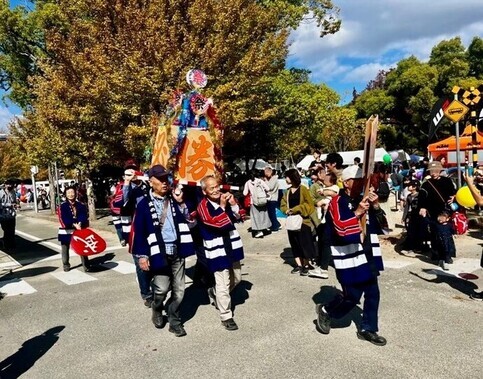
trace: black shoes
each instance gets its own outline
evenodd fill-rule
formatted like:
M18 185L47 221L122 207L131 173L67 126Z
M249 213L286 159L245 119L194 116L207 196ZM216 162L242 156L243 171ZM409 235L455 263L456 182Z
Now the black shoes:
M327 312L323 309L323 304L317 304L316 309L317 317L318 315L316 322L316 328L320 333L324 334L328 334L330 333L331 323L331 319Z
M153 309L152 317L152 321L154 325L157 329L161 329L165 327L166 321L162 314L162 312L154 311Z
M126 245L126 241L125 240L121 240L120 243L122 247L125 247Z
M298 266L294 267L291 271L291 274L300 274L303 269L302 266Z
M148 308L151 308L151 303L152 305L153 299L151 298L146 298L148 299L144 299L144 306Z
M382 346L386 345L387 342L385 338L381 336L374 332L364 331L358 331L357 333L357 337L362 340L365 340L373 344L378 346Z
M226 330L233 331L238 329L238 327L233 318L230 318L230 319L223 321L221 321L222 325L224 326Z
M474 293L470 295L470 298L473 300L483 301L483 291L479 292L478 294L478 292L474 292Z
M63 267L63 271L65 272L69 272L71 267L69 263L68 265L64 265Z
M170 325L168 331L172 333L177 337L179 337L186 336L187 334L183 326L184 325L178 324L180 325L174 326Z

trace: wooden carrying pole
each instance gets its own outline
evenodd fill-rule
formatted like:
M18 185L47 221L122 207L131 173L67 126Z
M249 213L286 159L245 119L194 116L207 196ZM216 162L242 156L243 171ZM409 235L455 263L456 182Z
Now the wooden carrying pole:
M378 115L371 115L369 119L366 122L365 139L364 144L363 167L363 173L364 191L363 198L366 198L368 196L370 188L370 180L374 170L374 159L377 135L379 124ZM364 241L366 234L367 213L361 219L361 226L362 230L361 241Z

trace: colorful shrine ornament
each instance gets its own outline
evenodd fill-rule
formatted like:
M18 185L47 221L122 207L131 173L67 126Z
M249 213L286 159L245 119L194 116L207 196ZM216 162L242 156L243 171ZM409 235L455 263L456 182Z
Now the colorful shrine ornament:
M192 87L196 89L200 88L204 88L207 84L207 77L205 73L201 70L197 69L192 69L187 72L186 77L186 82Z

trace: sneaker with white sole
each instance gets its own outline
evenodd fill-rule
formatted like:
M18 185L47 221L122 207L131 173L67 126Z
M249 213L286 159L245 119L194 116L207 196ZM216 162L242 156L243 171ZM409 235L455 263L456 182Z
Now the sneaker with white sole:
M257 234L255 234L254 238L263 238L264 235L262 231L258 232Z
M320 268L321 267L316 267L313 269L308 271L308 276L311 277L315 277L323 279L328 279L328 271Z

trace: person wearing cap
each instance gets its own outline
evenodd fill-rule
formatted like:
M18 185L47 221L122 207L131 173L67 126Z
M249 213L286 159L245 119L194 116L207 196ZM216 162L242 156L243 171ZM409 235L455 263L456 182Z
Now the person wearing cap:
M380 209L377 195L371 186L368 196L361 199L361 195L363 188L362 171L356 164L343 169L341 177L344 188L331 200L326 218L326 229L327 237L330 242L332 256L337 278L342 287L343 292L326 304L318 304L316 325L319 332L326 334L330 333L331 318L342 318L356 306L364 294L364 300L361 324L357 333L358 338L380 346L386 345L386 339L378 334L378 312L380 295L377 277L383 269L381 250L377 235L382 233L377 221L376 212ZM362 227L364 217L365 223L365 234Z
M130 236L132 220L136 207L139 202L149 190L148 185L139 179L144 175L139 171L134 161L131 160L126 163L122 182L118 185L112 206L119 209L120 223L121 228L122 240L130 244ZM145 306L149 308L153 300L153 294L151 286L152 276L150 272L142 270L139 265L138 258L133 255L133 259L136 269L137 282L140 290L140 294ZM130 245L129 252L132 253Z
M201 181L201 186L204 196L197 208L200 232L203 240L204 254L208 269L214 273L215 287L208 289L208 295L213 301L215 306L219 311L221 322L225 329L231 331L237 330L238 327L233 318L233 313L231 307L231 292L241 281L241 261L244 257L243 245L239 234L234 224L241 220L240 209L233 194L229 192L221 193L220 188L220 182L213 176L206 176Z
M273 234L279 231L281 227L281 225L276 216L276 211L278 204L279 191L278 176L274 172L272 165L267 165L264 170L264 178L267 185L269 189L268 191L267 210L271 225L270 229Z
M131 234L131 252L138 259L139 267L144 271L149 271L152 276L153 301L151 305L152 311L152 321L155 327L160 329L164 327L165 320L162 314L167 293L171 290L171 297L167 311L167 316L169 324L169 331L179 337L185 336L186 332L180 318L180 307L185 293L185 258L195 253L193 241L190 231L191 218L188 209L184 203L182 191L171 191L169 179L169 172L161 165L155 165L150 168L148 175L151 188L148 193L138 202L133 220Z
M445 257L437 253L436 246L438 246L437 218L443 211L447 210L450 205L453 201L456 193L456 189L452 180L447 177L441 176L441 173L444 169L440 161L433 161L428 164L427 170L430 176L421 186L418 204L420 216L427 219L429 223L431 246L431 258L438 261L440 266L444 269L446 264L452 263L451 257Z

